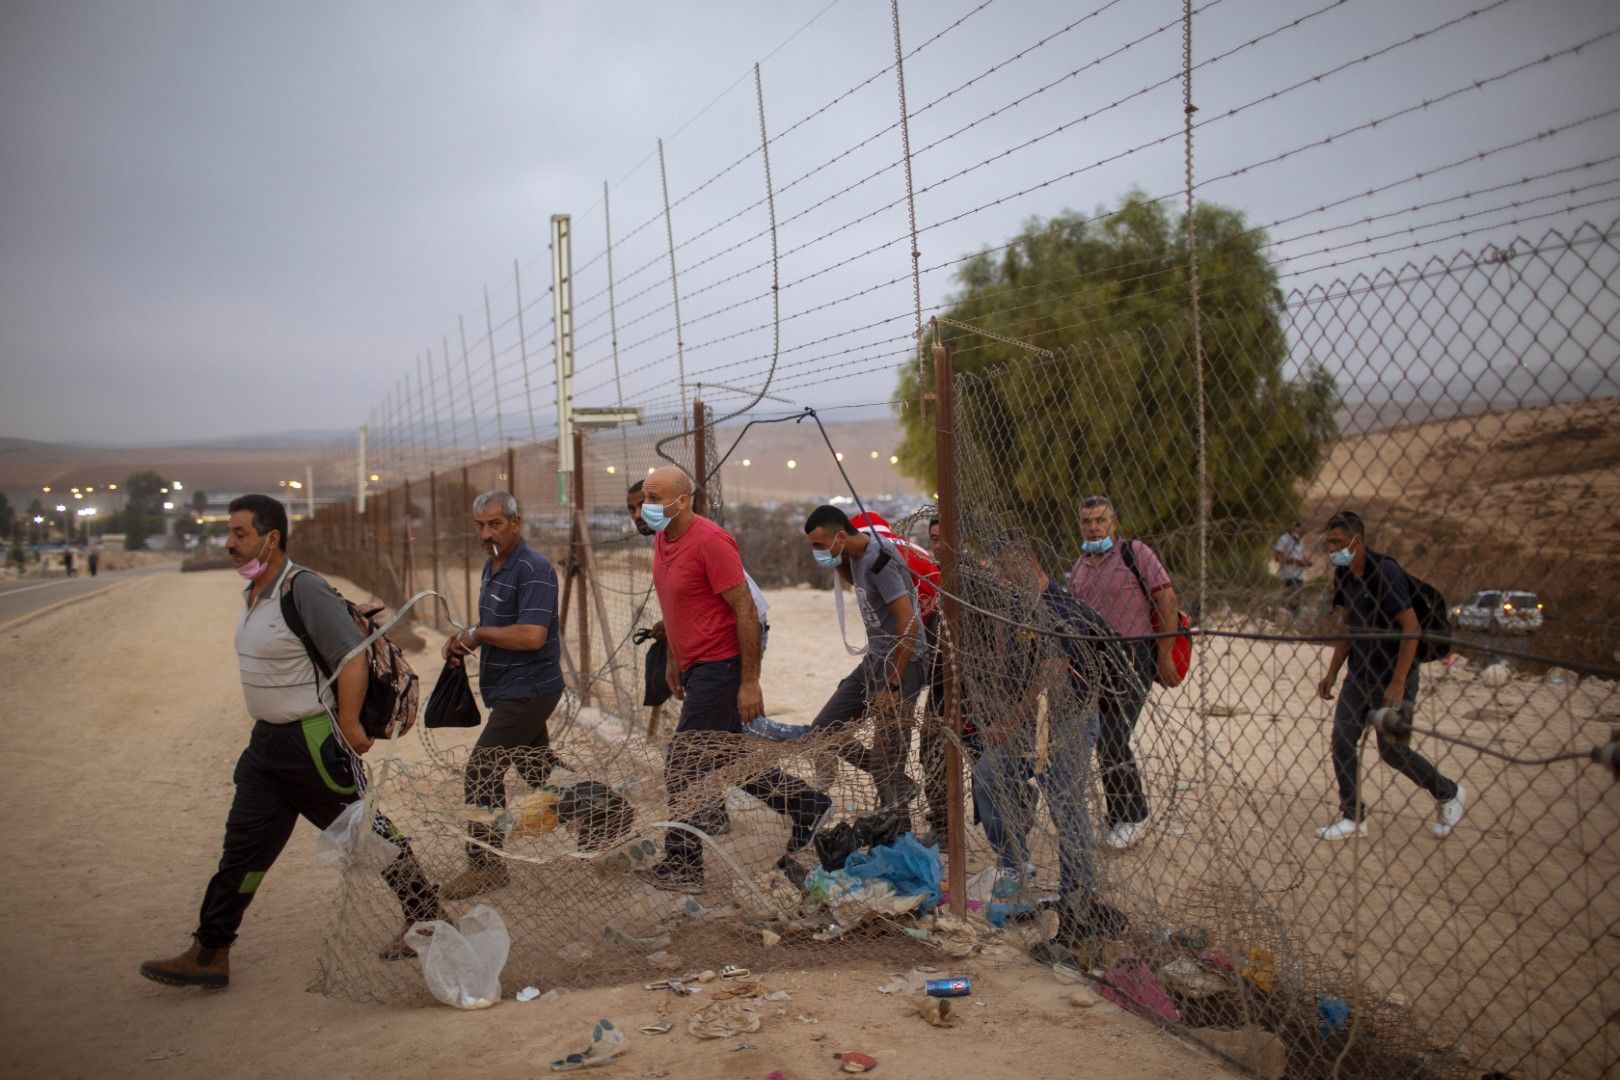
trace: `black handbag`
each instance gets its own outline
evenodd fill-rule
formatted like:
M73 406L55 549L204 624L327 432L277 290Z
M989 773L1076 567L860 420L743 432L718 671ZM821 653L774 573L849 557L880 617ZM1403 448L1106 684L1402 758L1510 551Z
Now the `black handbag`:
M446 660L427 704L423 720L426 728L455 727L476 727L481 723L482 717L471 692L465 665Z

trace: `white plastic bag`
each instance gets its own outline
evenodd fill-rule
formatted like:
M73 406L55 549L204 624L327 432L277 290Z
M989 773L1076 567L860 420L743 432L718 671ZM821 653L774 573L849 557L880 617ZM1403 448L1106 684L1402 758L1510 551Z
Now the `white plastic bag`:
M315 848L317 856L338 870L357 869L367 871L381 871L392 863L401 853L398 845L378 834L373 826L374 815L369 817L363 814L364 800L360 799L350 804L317 838Z
M500 974L508 957L510 938L501 916L488 905L477 905L454 926L441 920L415 924L404 939L419 955L428 989L438 1001L463 1009L488 1008L501 998Z

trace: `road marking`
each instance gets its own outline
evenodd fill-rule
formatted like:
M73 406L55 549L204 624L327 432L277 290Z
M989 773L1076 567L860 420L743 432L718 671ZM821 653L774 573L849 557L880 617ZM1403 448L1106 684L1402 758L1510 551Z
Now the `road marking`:
M8 596L17 595L39 589L74 583L76 579L66 578L60 580L0 591L0 598Z
M0 624L0 634L8 631L30 620L72 604L94 597L102 595L133 583L133 579L127 579L90 592L62 599Z

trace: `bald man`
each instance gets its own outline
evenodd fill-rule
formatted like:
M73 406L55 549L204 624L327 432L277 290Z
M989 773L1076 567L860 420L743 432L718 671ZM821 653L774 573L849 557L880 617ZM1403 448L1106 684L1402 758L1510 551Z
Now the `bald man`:
M759 677L761 650L759 617L744 576L736 542L721 526L693 512L691 480L677 467L657 469L644 480L640 519L654 531L653 581L663 613L669 654L665 675L672 695L682 703L680 718L666 756L665 778L672 814L686 813L685 826L717 817L717 798L696 809L683 796L687 788L704 777L731 764L744 753L743 725L765 713ZM791 855L807 845L832 802L826 795L775 767L741 783L742 789L789 818L792 826L785 853L777 866L800 881L804 874ZM696 894L704 889L702 840L688 828L674 828L665 835L665 859L641 874L658 889Z

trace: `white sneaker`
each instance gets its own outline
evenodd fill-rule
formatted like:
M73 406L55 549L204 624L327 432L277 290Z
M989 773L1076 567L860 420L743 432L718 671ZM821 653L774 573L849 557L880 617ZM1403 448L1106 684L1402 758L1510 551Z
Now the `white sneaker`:
M1366 836L1368 832L1366 822L1357 823L1348 818L1342 818L1330 825L1317 828L1316 833L1320 839L1331 841L1337 841L1349 838L1354 835Z
M1149 824L1148 818L1138 822L1122 822L1115 825L1104 838L1103 842L1108 848L1119 851L1128 849L1138 843L1148 830Z
M1465 804L1466 793L1463 785L1458 784L1455 796L1451 800L1442 801L1437 804L1436 820L1432 828L1434 835L1438 838L1443 838L1449 835L1462 816Z

